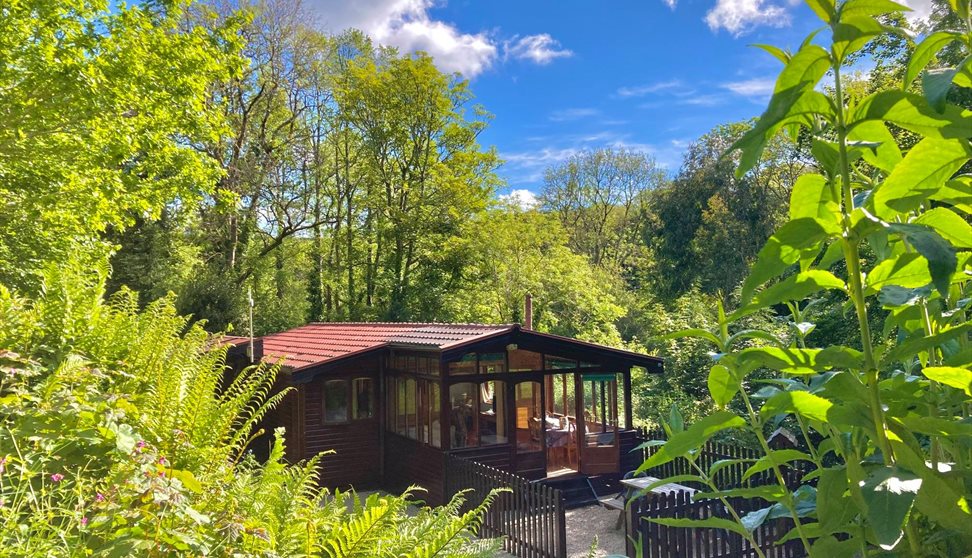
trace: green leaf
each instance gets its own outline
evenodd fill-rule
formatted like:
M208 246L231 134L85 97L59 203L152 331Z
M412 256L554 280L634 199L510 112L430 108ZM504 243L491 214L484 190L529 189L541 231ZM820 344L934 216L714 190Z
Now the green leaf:
M753 44L749 46L751 46L762 49L770 54L785 64L787 64L791 58L789 54L785 51L775 46L766 44Z
M931 106L937 111L942 112L945 108L947 96L952 87L958 68L951 67L949 68L939 68L927 70L923 75L922 80L922 91Z
M819 174L809 173L800 176L794 185L791 194L789 211L791 220L806 218L815 219L826 231L840 231L839 219L840 209L833 188L829 185L825 177Z
M845 17L868 16L877 16L895 12L906 12L912 10L908 7L890 0L849 0L841 6L840 10L841 20Z
M922 287L931 283L931 276L926 259L914 252L905 252L895 257L884 260L873 269L866 277L866 294L870 295L889 285L894 285L906 288L913 288Z
M829 289L845 291L846 287L845 283L830 272L823 270L810 270L795 274L772 286L756 294L750 303L733 313L733 319L737 319L750 314L760 309L787 301L800 300L820 291Z
M924 98L912 93L891 90L879 92L866 97L855 109L848 125L849 130L864 121L877 120L891 122L900 127L927 137L942 139L966 139L972 126L972 112L952 105L947 105L944 112L939 112L932 108Z
M879 544L883 549L888 550L894 547L903 535L903 527L922 482L919 477L897 467L882 467L871 472L861 487L862 496L867 507L868 524L872 529Z
M948 208L936 207L922 214L914 221L918 224L923 224L933 229L953 246L960 248L972 248L972 227L968 222Z
M906 90L915 79L942 48L954 41L961 39L961 35L957 33L945 31L939 31L928 36L917 45L913 51L908 63L902 87Z
M818 250L821 243L832 235L814 219L809 218L800 218L788 222L781 227L770 237L757 256L757 260L742 287L741 303L745 304L749 302L755 289L770 279L782 273L788 267L798 261L803 253L812 250Z
M743 370L750 371L763 367L795 375L809 375L821 370L816 359L823 350L813 349L770 347L755 347L745 349L733 356Z
M864 15L842 15L833 30L832 51L835 59L839 62L845 61L848 56L859 50L875 37L883 33L885 29L877 20L870 16Z
M916 305L920 300L928 298L932 291L932 287L928 285L916 288L907 288L894 285L884 285L881 289L878 298L879 302L887 308Z
M710 393L717 406L724 407L728 404L739 390L741 382L740 378L725 366L721 365L715 365L710 370L707 382Z
M694 519L676 518L649 518L649 521L663 525L675 527L696 528L712 528L728 530L744 536L748 536L747 532L743 526L731 520L713 517L699 520Z
M641 472L656 466L666 463L702 446L714 434L727 429L743 427L746 423L742 418L728 411L718 411L693 424L683 431L674 433L665 445L661 446L659 450L649 458L638 468L637 472Z
M945 329L934 335L930 336L919 334L914 338L910 338L899 344L882 358L882 366L884 366L907 359L909 360L919 353L943 344L946 342L965 334L972 329L972 324L966 323L958 326Z
M938 366L940 367L929 367L923 368L922 373L930 379L939 383L964 391L967 395L972 396L972 371L962 368Z
M972 155L972 151L967 140L949 139L925 138L913 147L882 184L875 189L872 196L876 216L890 221L898 213L911 211L927 200L930 195L939 190Z
M812 461L811 457L807 454L801 451L793 449L786 449L782 450L772 450L758 459L754 464L747 469L742 478L744 482L754 475L771 469L775 466L782 466L789 462L801 460Z
M959 175L945 183L940 189L929 196L931 199L944 202L956 207L967 213L972 214L972 176L968 175Z
M888 225L891 230L902 234L909 243L927 260L932 282L943 297L947 297L952 275L955 273L958 261L954 248L931 228L923 225L898 223Z
M862 149L862 158L869 164L886 172L891 172L896 165L901 161L903 157L895 139L883 121L871 120L857 124L848 134L848 139L855 141L867 141L878 145L874 149Z
M777 415L793 413L813 421L827 422L827 412L833 407L833 403L817 395L804 391L793 391L791 392L780 392L766 401L760 411L760 417L765 422Z
M829 24L836 19L836 10L834 0L807 0L808 5L820 19Z
M760 498L772 502L779 502L785 499L788 492L785 487L777 484L767 484L758 486L733 488L711 492L698 492L693 495L694 500L725 498Z
M722 345L721 340L712 333L704 329L696 328L690 328L668 334L660 337L661 340L671 340L689 337L704 339L712 343L721 349Z

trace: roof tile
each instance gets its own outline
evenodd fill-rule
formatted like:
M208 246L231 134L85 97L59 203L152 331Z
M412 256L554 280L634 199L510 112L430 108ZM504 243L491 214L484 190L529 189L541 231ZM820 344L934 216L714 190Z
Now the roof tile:
M282 364L294 369L317 365L347 355L390 345L442 349L482 337L510 330L514 325L411 323L312 323L304 326L263 337L266 360L275 361L283 359Z

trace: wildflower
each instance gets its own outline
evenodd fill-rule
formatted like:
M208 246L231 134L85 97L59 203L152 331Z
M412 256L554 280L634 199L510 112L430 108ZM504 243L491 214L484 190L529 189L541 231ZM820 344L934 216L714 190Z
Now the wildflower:
M55 473L50 476L52 482L57 483L58 483L64 479L64 475L59 473Z
M6 457L0 457L0 474L2 474L5 470L5 465L7 461Z
M95 498L97 502L104 502L106 499L104 495L102 493L98 492L97 494L96 492L96 498Z
M147 445L145 441L141 440L136 443L136 447L140 452L143 451L146 446Z
M88 523L88 518L86 517L82 517L80 521L82 527L86 527Z
M168 462L164 456L159 458L159 464L163 466L167 466L168 464Z

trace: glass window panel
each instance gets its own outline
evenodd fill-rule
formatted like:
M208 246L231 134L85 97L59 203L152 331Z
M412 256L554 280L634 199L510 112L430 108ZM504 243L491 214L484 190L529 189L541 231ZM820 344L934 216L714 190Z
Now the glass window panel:
M430 445L437 448L441 448L441 410L440 387L438 384L429 382L429 422L431 431L430 436Z
M543 355L530 351L516 349L509 351L509 368L511 372L543 370Z
M546 355L545 361L546 369L550 370L567 369L572 370L577 367L577 362L574 360Z
M553 377L553 397L552 408L555 413L565 416L574 417L575 413L575 397L574 378L573 374L558 374Z
M476 353L470 353L465 355L458 361L449 363L449 375L455 375L474 374L476 371Z
M352 384L352 417L357 420L362 419L367 419L373 417L373 399L372 378L355 378Z
M506 395L504 382L494 381L479 383L479 425L481 446L508 443L506 423Z
M395 432L404 436L406 432L406 383L404 378L398 378L396 384L397 384L396 405L396 425Z
M346 380L330 380L323 383L324 422L328 424L348 422L348 388Z
M474 447L478 445L477 415L475 411L476 399L478 395L478 385L473 383L460 383L450 386L450 403L451 407L450 420L450 435L451 447L456 448Z
M406 410L406 437L413 439L418 439L417 413L416 410L416 380L412 378L408 378L405 382L406 388L405 398Z
M581 361L580 363L580 367L583 368L591 368L598 367L601 365L597 363L596 363Z
M479 355L480 369L480 373L486 374L491 373L500 373L506 371L506 353L484 353Z
M541 391L540 384L536 382L522 382L515 385L515 398L516 436L517 452L521 453L541 450L542 446L541 438L543 435L544 429L541 404Z

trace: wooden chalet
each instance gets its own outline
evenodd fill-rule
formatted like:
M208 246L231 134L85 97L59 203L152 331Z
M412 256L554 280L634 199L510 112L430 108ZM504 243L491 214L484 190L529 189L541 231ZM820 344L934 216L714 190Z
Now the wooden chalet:
M323 461L322 483L327 486L400 490L415 484L428 489L427 500L437 504L443 499L446 455L463 457L532 479L574 475L616 475L635 468L641 460L627 454L637 444L631 409L631 370L638 366L653 374L662 372L662 359L535 331L514 324L500 325L416 323L314 323L255 340L255 357L283 364L282 382L296 388L265 422L267 432L278 426L285 426L290 460L306 459L322 451L334 450Z

